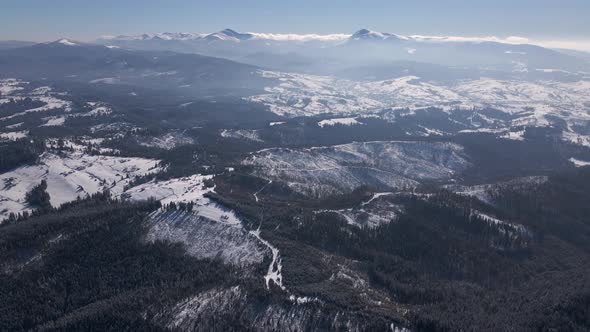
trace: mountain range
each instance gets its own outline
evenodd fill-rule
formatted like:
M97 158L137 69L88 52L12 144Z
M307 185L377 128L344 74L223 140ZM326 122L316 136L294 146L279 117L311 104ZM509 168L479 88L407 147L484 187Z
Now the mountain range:
M555 69L574 73L590 71L588 59L569 52L563 52L527 44L525 39L512 37L504 40L492 37L479 38L418 36L406 36L361 29L352 34L316 35L267 34L261 33L241 33L231 29L226 29L221 31L208 34L176 33L145 34L137 36L100 37L96 42L107 45L114 45L125 48L149 50L169 50L223 57L256 65L265 65L272 56L281 58L281 63L270 62L273 69L290 70L307 65L307 69L316 73L320 70L332 74L343 68L371 64L385 65L397 61L410 61L464 68L525 74L527 71L538 69Z

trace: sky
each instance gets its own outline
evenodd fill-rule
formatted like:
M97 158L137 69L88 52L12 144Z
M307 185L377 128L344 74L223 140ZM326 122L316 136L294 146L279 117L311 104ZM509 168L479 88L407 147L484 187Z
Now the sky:
M228 28L243 32L306 33L326 34L335 33L352 33L361 28L407 35L464 36L474 37L495 36L502 38L513 36L525 37L538 44L590 50L590 0L388 0L222 0L212 1L192 0L0 0L0 40L49 41L64 37L82 41L90 41L102 35L126 35L163 32L213 32Z

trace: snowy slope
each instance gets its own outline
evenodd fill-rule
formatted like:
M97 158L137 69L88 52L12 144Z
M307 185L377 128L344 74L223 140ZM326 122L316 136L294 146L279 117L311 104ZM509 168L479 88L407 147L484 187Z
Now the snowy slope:
M589 118L587 112L582 112L590 100L590 82L583 81L568 83L549 81L526 82L483 78L476 80L465 80L451 86L444 85L434 82L426 82L415 76L408 76L382 81L366 81L358 82L332 77L262 71L260 75L280 79L279 85L266 88L267 94L252 97L249 99L268 105L271 111L281 115L296 116L302 115L309 116L324 113L350 114L362 111L369 112L377 108L412 108L434 106L443 108L449 106L466 108L491 106L509 112L523 111L525 107L539 108L539 112L545 112L569 109L575 114Z
M375 193L371 199L366 202L364 202L359 206L346 209L334 210L322 210L316 211L316 214L328 213L332 213L337 215L344 219L349 225L360 227L367 227L372 228L394 221L397 215L402 212L403 207L390 201L389 197L393 197L396 195L391 192L385 192L381 193Z
M348 192L362 185L368 185L378 188L413 188L422 180L447 180L453 178L469 166L462 148L457 145L449 143L393 142L365 142L307 149L286 149L280 148L266 149L253 154L242 163L253 166L255 175L274 181L285 181L294 191L313 196Z
M327 126L344 125L348 126L357 125L361 125L362 123L363 122L359 122L356 118L352 117L347 117L349 118L336 118L323 120L318 122L318 126L323 128Z
M17 213L31 210L24 198L26 193L43 180L47 181L51 204L55 207L80 197L109 189L114 194L120 194L133 177L159 171L156 166L159 161L142 158L125 158L105 156L91 156L76 152L70 154L58 155L51 153L44 153L40 158L40 162L36 165L20 167L12 171L0 174L0 218L4 219L12 212Z
M198 175L182 178L177 178L165 181L153 181L134 187L130 188L122 194L122 197L132 200L145 200L152 198L159 200L164 204L168 204L172 202L195 202L195 207L193 210L194 214L211 220L230 225L238 225L242 223L234 212L216 203L203 195L213 191L213 189L204 187L203 181L213 178L210 176Z
M282 288L282 280L279 251L261 236L259 231L248 231L244 229L241 221L234 211L226 208L206 197L206 193L214 192L214 188L206 188L203 182L213 176L194 175L189 177L172 179L165 181L153 181L131 188L121 195L124 199L141 200L152 198L159 200L164 204L183 202L194 202L193 211L188 212L162 209L153 213L148 220L149 229L147 239L151 241L162 240L183 243L189 254L202 258L208 258L219 257L228 263L243 266L255 265L262 263L264 256L270 251L273 258L268 268L268 274L264 277L267 287L271 280Z
M231 225L200 216L189 212L177 211L165 211L159 210L151 214L148 221L147 241L163 240L184 243L187 253L199 258L213 258L218 257L227 263L242 266L256 265L262 263L267 249L258 239L252 236L238 224Z
M459 81L450 85L422 80L414 75L381 81L354 81L332 77L262 71L260 75L277 79L279 84L267 87L265 94L248 97L248 100L266 105L270 111L283 116L313 116L321 114L329 114L343 116L357 114L374 114L383 110L392 109L385 118L391 122L401 110L406 108L411 110L435 107L445 111L460 109L470 112L476 109L492 108L505 113L512 120L505 124L489 119L478 130L497 130L510 131L510 128L525 126L549 126L552 122L552 117L562 119L567 125L562 138L577 144L590 145L590 136L584 132L576 132L576 128L590 123L590 81L563 82L538 80L534 82L485 78ZM497 129L498 124L505 126Z

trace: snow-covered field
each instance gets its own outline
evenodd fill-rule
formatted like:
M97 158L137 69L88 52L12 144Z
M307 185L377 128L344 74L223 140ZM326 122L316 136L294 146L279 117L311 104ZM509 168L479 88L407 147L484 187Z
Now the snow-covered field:
M42 112L58 109L62 109L66 112L69 112L71 109L71 102L63 100L53 96L25 96L44 103L44 105L42 106L30 109L15 113L11 115L0 118L0 121L10 120L11 119L22 116L29 113Z
M1 80L0 81L0 96L7 96L12 94L16 91L23 90L23 86L27 83L16 79L3 79Z
M62 155L46 152L40 158L40 162L35 165L21 167L14 170L0 175L0 218L5 219L12 212L17 213L31 210L24 198L26 193L43 180L47 181L51 204L55 207L80 197L109 189L115 195L122 193L125 186L136 176L159 171L156 160L140 158L125 158L105 156L90 156L78 152Z
M65 114L71 112L72 108L72 102L64 99L64 94L53 91L51 87L47 86L40 87L33 89L29 86L29 82L13 79L0 80L0 95L7 98L0 99L0 104L11 102L17 103L26 101L39 103L36 107L32 107L27 109L18 109L12 113L4 113L4 117L0 117L0 126L10 120L19 118L31 113L41 113L51 111L60 111ZM65 123L66 115L61 116L54 116L42 118L45 122L44 126L59 126ZM24 125L23 121L19 123L5 126L8 130ZM9 135L11 133L3 133ZM22 134L21 136L16 138L22 138Z
M254 166L255 175L271 180L286 182L295 191L312 196L349 192L362 185L367 185L384 189L391 188L402 189L415 187L421 180L449 180L470 166L461 147L455 144L447 143L399 142L366 142L305 149L291 149L281 148L265 149L253 154L243 161L243 164Z

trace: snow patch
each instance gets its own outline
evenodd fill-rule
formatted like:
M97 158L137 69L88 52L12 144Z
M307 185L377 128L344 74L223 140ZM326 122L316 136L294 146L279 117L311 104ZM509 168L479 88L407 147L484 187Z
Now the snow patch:
M577 167L581 167L590 166L590 161L585 161L577 159L572 157L568 160L575 165Z
M16 140L22 139L27 137L29 132L27 131L18 131L16 132L12 132L0 133L0 138L2 139L15 141Z
M350 118L340 118L328 119L320 121L317 123L320 127L324 128L326 126L344 125L349 126L356 125L360 125L364 124L358 121L354 118L348 117Z

